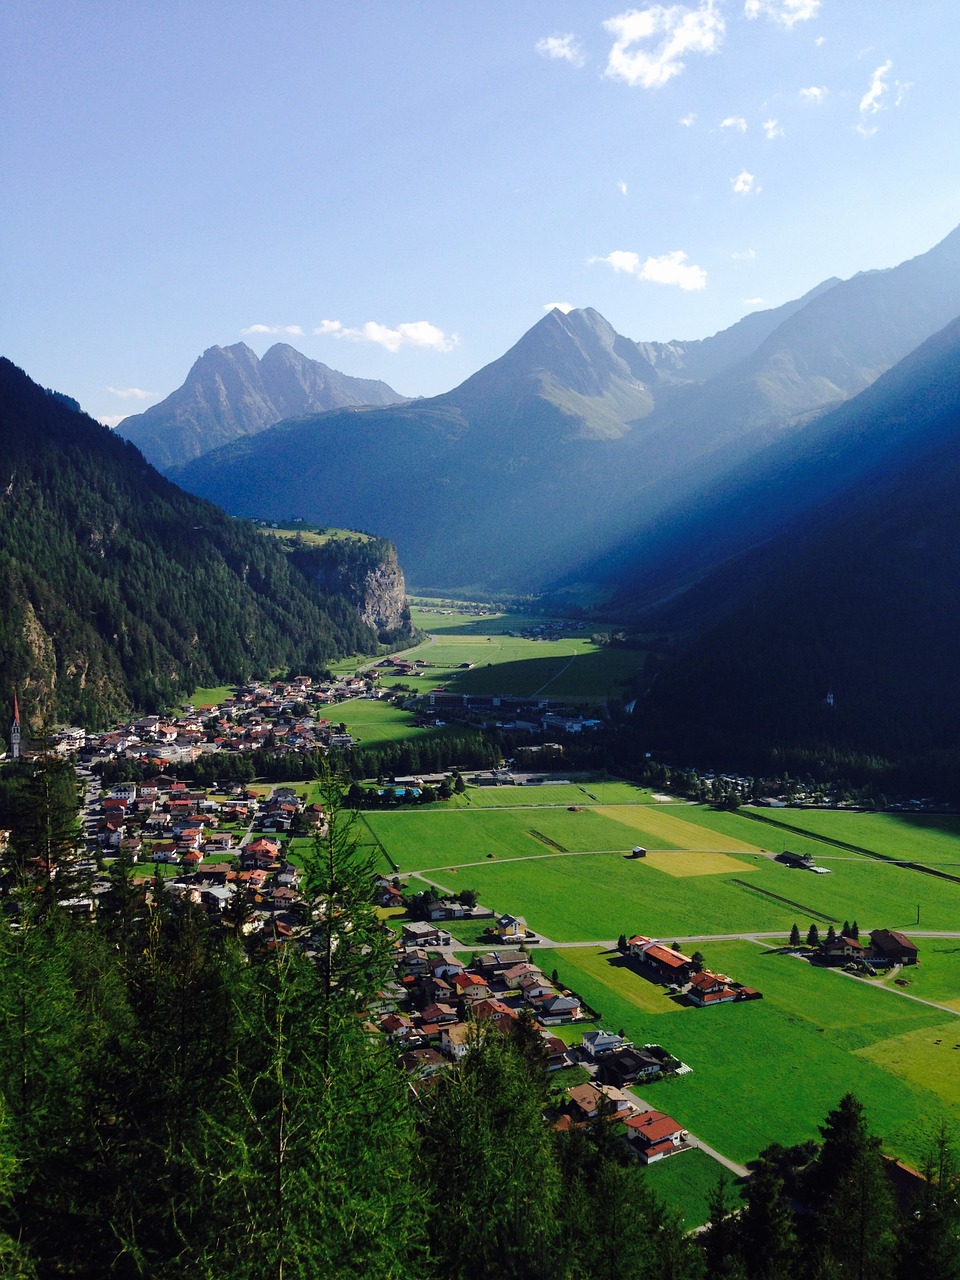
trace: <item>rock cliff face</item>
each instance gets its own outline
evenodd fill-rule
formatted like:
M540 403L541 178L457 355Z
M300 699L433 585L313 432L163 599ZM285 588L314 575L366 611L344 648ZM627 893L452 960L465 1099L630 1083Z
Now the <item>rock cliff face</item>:
M413 632L409 605L406 598L404 577L394 545L382 539L362 539L358 537L333 540L322 546L295 547L291 552L291 559L298 569L325 591L343 596L357 608L362 621L375 629L382 643L396 643L410 638Z

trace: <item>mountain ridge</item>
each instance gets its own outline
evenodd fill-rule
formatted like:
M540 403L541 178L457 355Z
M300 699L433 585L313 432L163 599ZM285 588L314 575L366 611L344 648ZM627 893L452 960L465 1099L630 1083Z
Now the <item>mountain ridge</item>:
M308 412L347 407L401 403L404 398L382 381L353 378L307 357L285 342L272 345L261 359L243 342L226 347L209 346L192 366L183 384L157 405L122 420L115 430L136 445L148 460L164 471L245 435L257 434L279 421Z

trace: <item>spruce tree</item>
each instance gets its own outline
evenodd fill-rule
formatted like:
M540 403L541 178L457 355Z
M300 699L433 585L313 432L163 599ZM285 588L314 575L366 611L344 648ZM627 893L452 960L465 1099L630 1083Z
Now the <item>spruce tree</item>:
M782 1177L773 1162L760 1157L746 1186L746 1204L738 1223L741 1251L748 1280L790 1280L795 1273L798 1259L798 1249L791 1206Z
M923 1178L911 1207L911 1211L904 1219L898 1244L897 1280L915 1280L920 1275L926 1280L960 1280L960 1157L948 1131L942 1126L932 1143L922 1166Z
M434 1079L421 1097L421 1156L429 1197L428 1234L435 1270L447 1280L486 1280L495 1275L505 1280L546 1280L554 1275L559 1230L560 1180L543 1116L546 1090L533 1087L529 1068L516 1048L485 1023L479 1023L466 1055Z
M789 940L792 947L798 947L801 942L800 932L797 924L795 922L792 927Z
M806 1181L806 1197L815 1214L810 1249L815 1272L818 1267L838 1280L859 1280L892 1274L894 1214L892 1196L883 1165L879 1140L869 1133L862 1104L851 1094L846 1094L836 1109L829 1112L820 1131L823 1141L817 1158L809 1169Z
M806 938L806 945L811 948L819 947L819 931L816 923L811 923Z

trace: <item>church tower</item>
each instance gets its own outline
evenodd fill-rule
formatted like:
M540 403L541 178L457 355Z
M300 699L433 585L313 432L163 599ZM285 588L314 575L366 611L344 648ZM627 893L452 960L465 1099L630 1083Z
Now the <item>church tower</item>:
M14 692L14 713L13 720L10 731L10 755L11 759L16 759L20 758L21 741L21 731L19 710L16 689Z

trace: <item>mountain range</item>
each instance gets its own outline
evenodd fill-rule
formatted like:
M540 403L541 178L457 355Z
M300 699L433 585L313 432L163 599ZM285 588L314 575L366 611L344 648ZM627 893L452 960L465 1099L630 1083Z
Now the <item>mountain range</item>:
M226 347L212 346L196 361L182 387L141 414L128 417L119 424L116 432L136 445L150 462L162 470L196 457L240 437L257 434L287 417L347 407L394 404L404 400L384 382L350 377L306 357L287 344L277 343L260 358L243 342Z
M749 316L717 336L696 342L633 341L619 334L593 309L549 313L504 355L444 395L382 408L300 415L168 469L177 482L237 514L328 521L356 528L373 528L396 543L407 574L418 586L537 592L549 587L609 596L670 559L676 540L690 539L696 510L790 437L802 438L826 410L855 396L960 313L960 228L930 251L893 268L825 282L792 303ZM724 530L732 549L739 547L737 529Z

